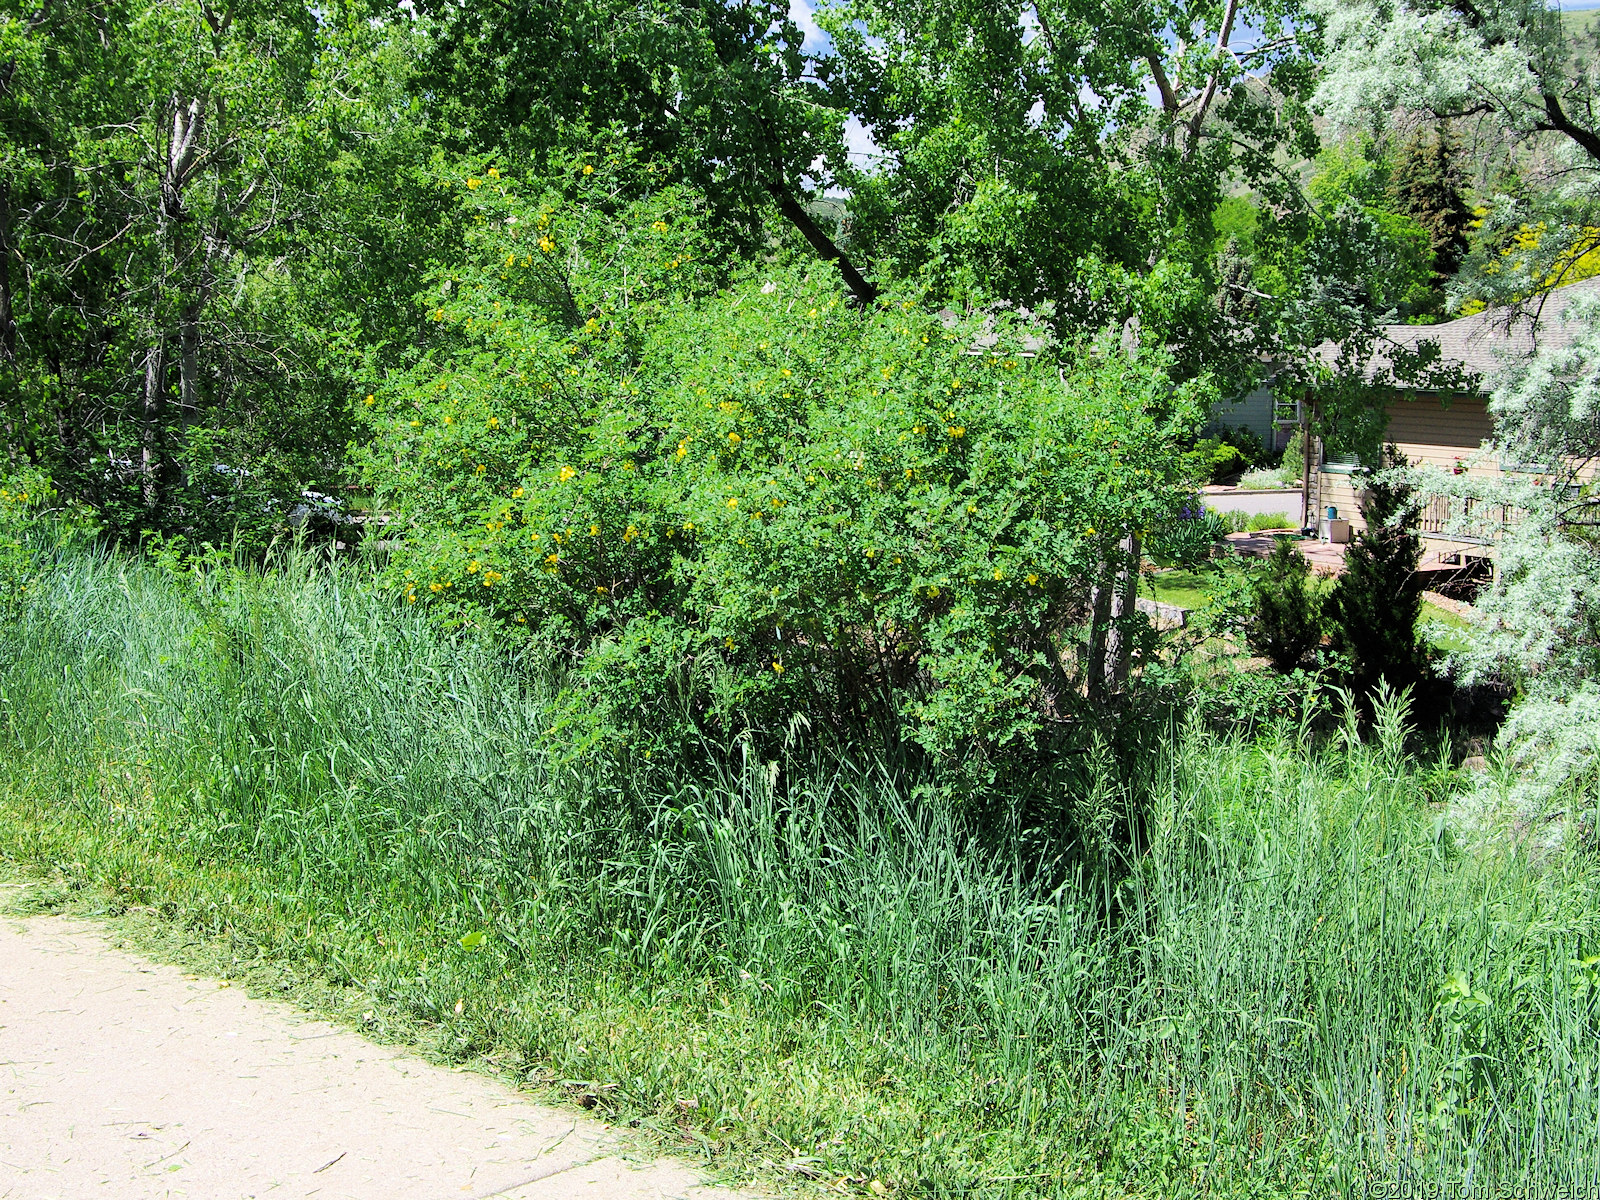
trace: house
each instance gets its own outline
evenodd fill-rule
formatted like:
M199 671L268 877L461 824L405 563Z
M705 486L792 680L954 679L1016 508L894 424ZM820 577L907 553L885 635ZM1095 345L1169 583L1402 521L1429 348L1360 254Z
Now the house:
M1495 377L1516 360L1570 343L1581 326L1564 318L1573 299L1600 294L1600 277L1563 287L1525 304L1487 310L1434 326L1388 326L1384 329L1391 356L1396 346L1414 352L1430 342L1437 344L1444 368L1458 367L1470 381L1466 388L1445 393L1393 384L1382 388L1387 426L1384 439L1408 464L1432 466L1455 474L1498 475L1509 472L1540 473L1542 467L1515 463L1493 452L1494 422L1487 403ZM1424 540L1423 570L1463 565L1470 559L1492 559L1493 532L1516 514L1497 510L1474 514L1470 501L1437 496L1423 512L1420 527ZM1363 464L1327 454L1317 438L1311 453L1317 465L1304 482L1305 510L1323 539L1344 531L1327 516L1332 509L1335 521L1350 521L1350 529L1362 529L1358 473ZM1304 419L1303 403L1289 419ZM1388 364L1376 362L1375 374Z

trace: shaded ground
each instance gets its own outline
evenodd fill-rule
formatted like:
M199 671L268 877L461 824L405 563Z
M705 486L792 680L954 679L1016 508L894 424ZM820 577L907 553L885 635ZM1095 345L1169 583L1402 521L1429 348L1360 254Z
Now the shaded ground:
M733 1191L708 1188L682 1163L626 1159L623 1139L597 1120L541 1106L482 1075L440 1067L241 991L117 949L91 924L56 916L0 918L0 1200L187 1197L205 1200L252 1197L515 1200L585 1197L651 1200L674 1196L738 1199Z

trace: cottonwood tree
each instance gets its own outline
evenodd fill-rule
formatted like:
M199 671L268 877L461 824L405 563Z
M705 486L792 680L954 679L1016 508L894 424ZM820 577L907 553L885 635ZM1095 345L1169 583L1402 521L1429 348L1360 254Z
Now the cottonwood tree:
M218 426L268 425L281 438L288 379L299 372L282 312L293 307L285 288L296 245L309 226L331 143L319 115L344 68L318 32L335 11L245 2L216 6L195 0L93 0L45 7L32 17L0 17L0 123L6 127L8 152L0 164L0 342L6 366L4 406L12 449L48 464L66 488L97 504L114 527L178 529L193 522L216 490L228 491L252 472L244 462L204 461L219 443ZM280 448L293 457L292 436Z
M684 181L705 196L731 255L760 253L772 233L771 215L803 238L820 257L837 263L843 281L858 302L871 303L879 291L806 204L820 181L813 173L819 160L834 161L842 155L842 129L847 116L826 93L827 69L804 51L804 35L785 0L730 4L709 0L540 0L530 4L500 0L464 5L422 0L432 48L417 82L424 112L445 145L460 152L501 153L545 169L565 149L602 129L629 142L647 176L638 186L653 188Z
M1051 314L1059 331L1136 320L1145 340L1173 346L1190 370L1215 365L1230 346L1216 321L1213 211L1230 188L1248 186L1270 206L1301 210L1299 182L1283 169L1283 158L1312 154L1317 143L1305 108L1317 31L1296 2L1113 4L1090 0L1028 0L997 5L964 0L910 4L887 0L838 0L819 16L837 47L828 63L830 95L856 115L882 154L872 163L838 161L836 175L851 188L854 244L898 274L916 273L951 301L1000 299Z

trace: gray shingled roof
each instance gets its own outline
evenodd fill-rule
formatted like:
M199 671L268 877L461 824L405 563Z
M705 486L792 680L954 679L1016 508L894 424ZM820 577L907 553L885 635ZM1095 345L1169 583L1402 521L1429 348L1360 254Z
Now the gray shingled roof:
M1390 325L1382 327L1388 340L1414 352L1427 342L1437 342L1445 367L1460 367L1479 377L1479 387L1486 391L1495 376L1511 364L1543 349L1560 349L1572 341L1584 323L1564 319L1572 300L1600 294L1600 276L1568 285L1522 303L1493 308L1448 322L1428 326ZM1375 373L1391 365L1390 356L1381 343L1371 370Z

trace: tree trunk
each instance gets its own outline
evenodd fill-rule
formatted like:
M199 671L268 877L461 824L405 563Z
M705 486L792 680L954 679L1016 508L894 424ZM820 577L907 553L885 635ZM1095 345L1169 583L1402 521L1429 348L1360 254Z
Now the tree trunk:
M877 301L878 289L861 275L858 269L818 225L801 204L781 185L769 184L768 189L778 204L780 211L802 234L820 257L836 263L847 286L864 307Z
M1107 633L1113 587L1098 581L1091 590L1089 606L1090 623L1085 667L1086 686L1089 697L1096 700L1103 695L1106 679Z
M200 314L204 303L204 295L194 296L184 307L180 318L179 339L179 386L180 420L187 422L193 420L198 413L199 401L198 375L199 367Z
M16 336L10 276L10 262L13 251L9 183L0 180L0 368L15 371L18 365L16 354ZM14 463L21 448L19 444L19 420L26 427L26 415L13 411L11 404L2 404L7 461Z
M146 352L144 370L140 473L142 498L147 512L154 513L161 504L161 477L163 470L162 424L165 413L164 390L165 362L164 339L159 334Z
M1132 615L1136 607L1141 547L1140 537L1131 531L1122 540L1119 546L1121 557L1109 598L1109 618L1105 640L1105 657L1103 665L1105 691L1109 694L1122 690L1127 681L1130 665L1131 638L1123 622Z

